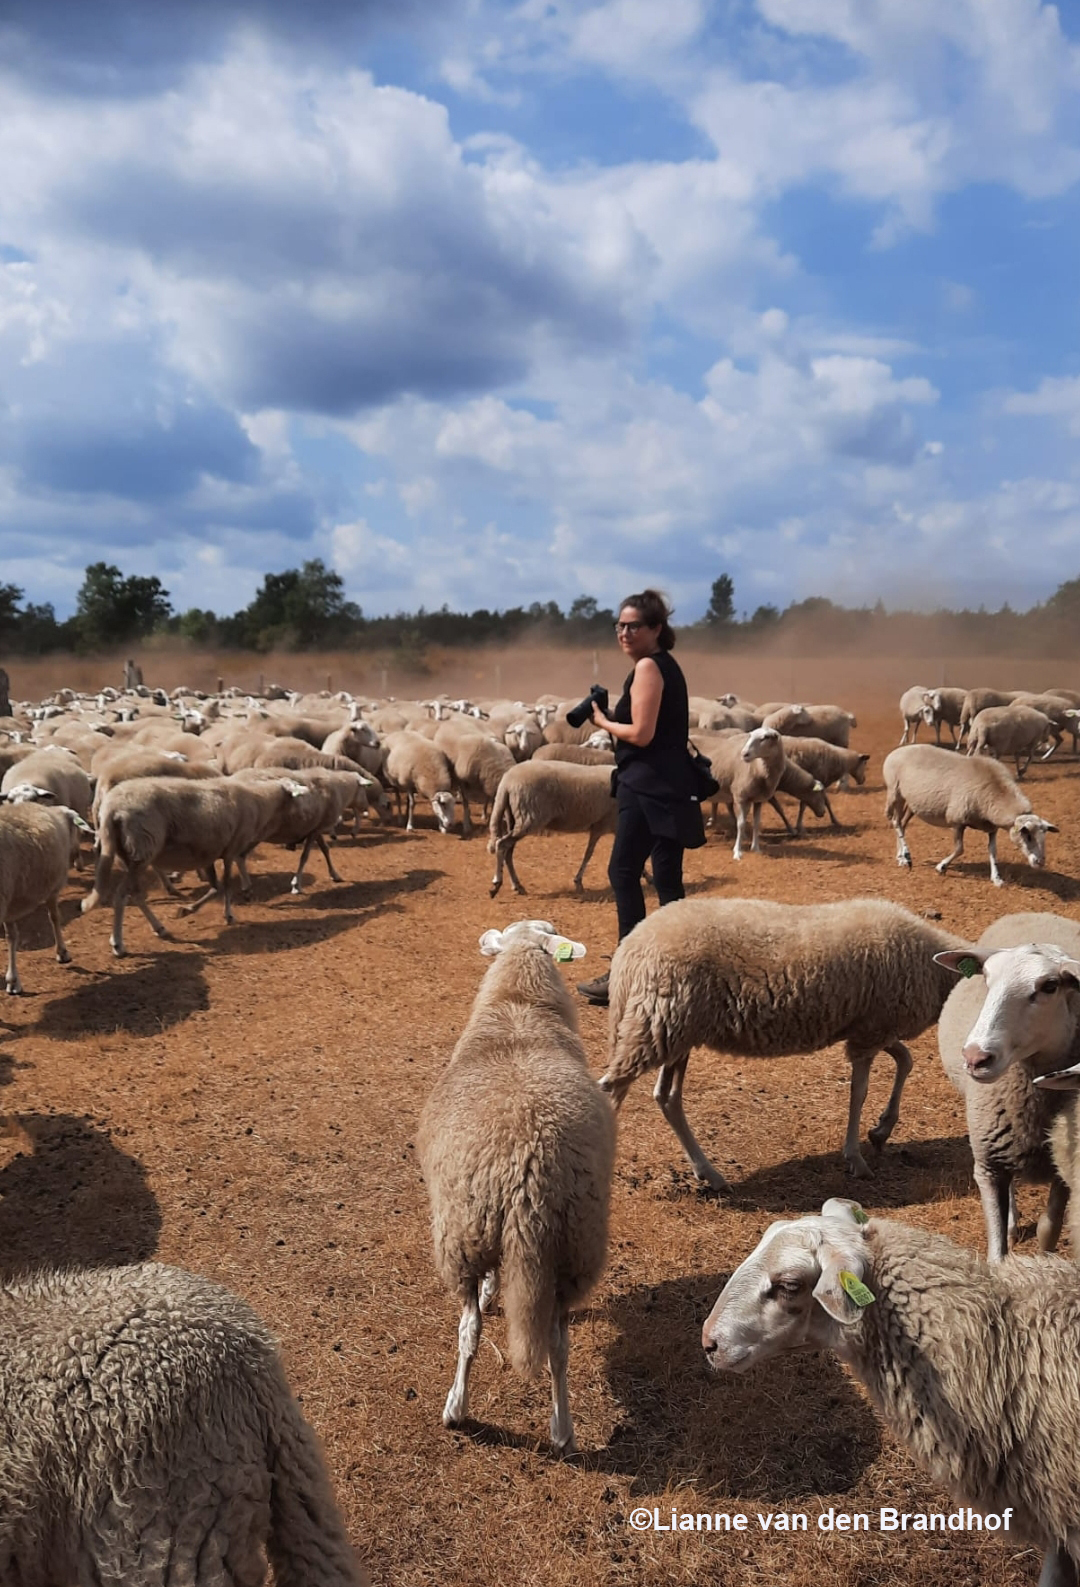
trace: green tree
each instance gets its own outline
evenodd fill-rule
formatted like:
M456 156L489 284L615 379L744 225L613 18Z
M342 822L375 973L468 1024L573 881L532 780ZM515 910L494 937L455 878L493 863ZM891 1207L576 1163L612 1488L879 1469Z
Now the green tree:
M723 573L712 583L710 600L705 616L705 621L710 625L720 625L732 622L735 615L733 580L729 574Z
M757 627L764 627L777 623L780 618L780 613L776 606L771 604L758 605L752 616L751 623Z
M580 620L586 622L590 622L598 616L598 603L595 597L583 594L576 598L571 604L568 615L571 620Z
M24 591L13 584L0 584L0 649L7 650L17 643L21 614L18 607L23 599Z
M345 599L343 578L320 559L310 559L299 568L266 575L255 597L246 609L236 615L242 642L260 649L269 649L277 645L301 648L346 637L349 630L363 619L360 607Z
M120 569L103 561L87 566L83 583L77 595L76 616L77 631L84 644L92 648L123 644L146 635L170 616L171 608L168 594L157 577L123 576Z

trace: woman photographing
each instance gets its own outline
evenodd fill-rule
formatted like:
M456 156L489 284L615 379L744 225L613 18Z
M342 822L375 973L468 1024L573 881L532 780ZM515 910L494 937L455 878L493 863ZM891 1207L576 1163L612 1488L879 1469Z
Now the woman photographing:
M633 665L620 698L609 717L594 703L593 720L612 735L615 745L618 822L608 873L616 899L619 941L647 915L641 879L646 861L651 858L653 878L661 906L684 897L682 870L684 849L704 846L705 833L688 750L689 722L688 695L684 674L670 653L675 643L668 604L655 589L628 596L621 605L615 627L619 647ZM609 979L606 974L577 988L592 1003L607 1004Z

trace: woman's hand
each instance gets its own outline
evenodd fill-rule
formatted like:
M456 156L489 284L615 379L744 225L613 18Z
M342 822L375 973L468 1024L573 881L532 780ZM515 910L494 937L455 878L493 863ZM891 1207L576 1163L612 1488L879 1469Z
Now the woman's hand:
M598 726L607 729L610 725L610 720L606 714L602 711L597 701L592 701L592 720Z

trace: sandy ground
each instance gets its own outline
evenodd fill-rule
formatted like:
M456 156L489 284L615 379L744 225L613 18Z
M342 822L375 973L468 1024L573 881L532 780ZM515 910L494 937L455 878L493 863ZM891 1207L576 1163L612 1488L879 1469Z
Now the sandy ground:
M727 1275L775 1217L816 1209L827 1196L850 1192L840 1159L849 1073L840 1049L765 1064L696 1053L687 1072L687 1113L705 1148L736 1186L723 1201L697 1190L644 1082L632 1089L621 1115L609 1266L601 1287L573 1325L569 1377L581 1457L561 1463L547 1449L547 1384L523 1384L502 1364L503 1319L492 1318L473 1377L474 1430L450 1434L439 1423L456 1349L456 1308L435 1279L414 1139L417 1114L465 1019L484 965L475 945L482 929L539 913L590 947L576 978L599 971L615 937L603 842L579 899L568 888L583 845L578 837L525 840L518 854L528 899L487 899L491 863L481 839L376 829L336 851L345 883L332 886L316 859L304 898L287 896L288 855L269 849L255 858L255 896L227 929L215 906L184 920L162 901L176 941L160 945L135 911L129 915L127 961L111 960L108 911L78 918L79 878L64 901L74 965L55 964L45 919L26 932L25 1000L6 1000L0 1032L0 1268L160 1258L215 1276L247 1296L282 1337L293 1383L325 1442L340 1501L377 1584L501 1587L521 1583L808 1583L825 1573L837 1583L1034 1583L1035 1555L998 1537L819 1534L821 1508L856 1512L950 1508L885 1434L859 1390L830 1358L790 1358L743 1379L708 1376L699 1351L700 1325ZM1045 872L1029 870L1003 838L1005 890L990 887L981 838L946 880L931 868L949 846L947 834L913 826L914 871L899 872L883 811L880 763L899 731L891 695L865 700L847 695L861 712L856 745L874 752L867 789L836 797L843 832L816 824L800 844L770 838L766 853L734 865L726 833L687 858L691 893L800 901L873 895L941 911L943 926L973 937L1002 912L1050 908L1076 915L1080 859L1073 761L1033 769L1028 784L1037 812L1061 823ZM899 1125L862 1202L983 1248L961 1105L941 1074L933 1032L920 1039ZM753 1531L740 1536L634 1533L627 1522L633 1507L750 1513ZM595 1072L604 1068L606 1015L583 1008L582 1030ZM805 1511L809 1534L762 1533L756 1512ZM877 1062L863 1130L884 1106L892 1065ZM1026 1248L1042 1193L1021 1193Z

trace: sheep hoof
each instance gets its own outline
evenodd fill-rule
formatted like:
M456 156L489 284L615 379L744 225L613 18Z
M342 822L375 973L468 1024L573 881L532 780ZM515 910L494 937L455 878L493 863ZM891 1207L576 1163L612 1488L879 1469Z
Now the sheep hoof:
M115 942L110 944L114 957L119 958L127 957L127 951L122 945L118 946Z
M910 854L903 854L897 857L897 864L899 868L912 869L912 860Z
M59 964L71 964L71 955L69 951L65 949L63 950L58 950L56 957Z
M468 1412L467 1401L459 1401L452 1388L443 1409L442 1418L443 1425L449 1428L459 1427L468 1420Z
M1005 885L1004 880L1000 875L998 875L991 878L993 884L997 887L1001 887Z
M23 996L23 989L21 984L16 982L6 982L6 991L9 996Z
M883 1149L889 1138L891 1131L880 1126L875 1126L868 1131L868 1139L871 1145L879 1154Z
M700 1167L694 1167L695 1177L700 1184L716 1192L725 1193L731 1190L730 1184L722 1173L717 1170L710 1164L706 1163Z
M859 1179L869 1179L874 1177L873 1173L860 1152L856 1152L852 1156L845 1159L847 1173L852 1177Z

